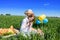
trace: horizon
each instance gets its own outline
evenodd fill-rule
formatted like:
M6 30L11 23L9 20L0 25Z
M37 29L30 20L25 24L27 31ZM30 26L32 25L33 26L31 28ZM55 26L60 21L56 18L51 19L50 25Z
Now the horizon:
M60 0L0 0L0 14L4 14L5 16L5 14L18 15L26 15L24 14L25 10L30 9L32 9L35 15L36 16L40 16L38 15L45 14L47 16L54 16L52 17L56 16L54 17L60 17Z
M10 14L10 15L6 15L6 14L4 14L2 15L0 14L0 16L26 16L26 15L12 15ZM58 17L59 19L60 17L57 16L46 16L46 17ZM36 17L39 17L35 15ZM39 15L39 16L41 16Z

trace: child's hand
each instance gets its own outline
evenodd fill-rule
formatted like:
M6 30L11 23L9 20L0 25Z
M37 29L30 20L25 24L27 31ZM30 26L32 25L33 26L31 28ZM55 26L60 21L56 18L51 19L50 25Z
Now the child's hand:
M32 22L28 22L27 24L30 28L31 23Z

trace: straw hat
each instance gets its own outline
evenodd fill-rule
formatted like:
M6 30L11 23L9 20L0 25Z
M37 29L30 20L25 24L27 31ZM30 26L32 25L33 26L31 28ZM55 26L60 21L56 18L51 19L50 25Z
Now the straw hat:
M29 9L25 11L25 15L29 16L29 15L33 14L33 11L30 9Z

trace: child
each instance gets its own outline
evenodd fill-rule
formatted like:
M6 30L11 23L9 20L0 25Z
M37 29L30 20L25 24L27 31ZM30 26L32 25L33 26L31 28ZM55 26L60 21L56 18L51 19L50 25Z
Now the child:
M26 36L26 33L27 35L30 36L30 34L33 30L35 33L38 33L38 31L41 33L42 31L40 29L39 30L36 30L36 29L32 28L33 22L35 17L34 17L33 11L31 9L28 10L25 13L26 16L28 16L25 19L23 19L23 21L22 21L21 29L20 30L21 33L23 33L23 36L28 37ZM39 30L40 30L40 31ZM41 32L40 32L41 31Z
M29 11L28 9L25 13L26 17L25 20L24 18L21 25L20 32L24 34L22 35L26 37L26 35L27 33L29 37L30 35L30 30L32 26L32 23L28 22L32 19L28 18L31 17L29 16L33 14L32 10L29 9Z

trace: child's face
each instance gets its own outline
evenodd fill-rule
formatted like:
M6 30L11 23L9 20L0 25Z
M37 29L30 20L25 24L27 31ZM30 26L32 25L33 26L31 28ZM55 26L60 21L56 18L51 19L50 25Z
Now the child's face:
M32 21L34 18L35 17L29 17L29 21Z

